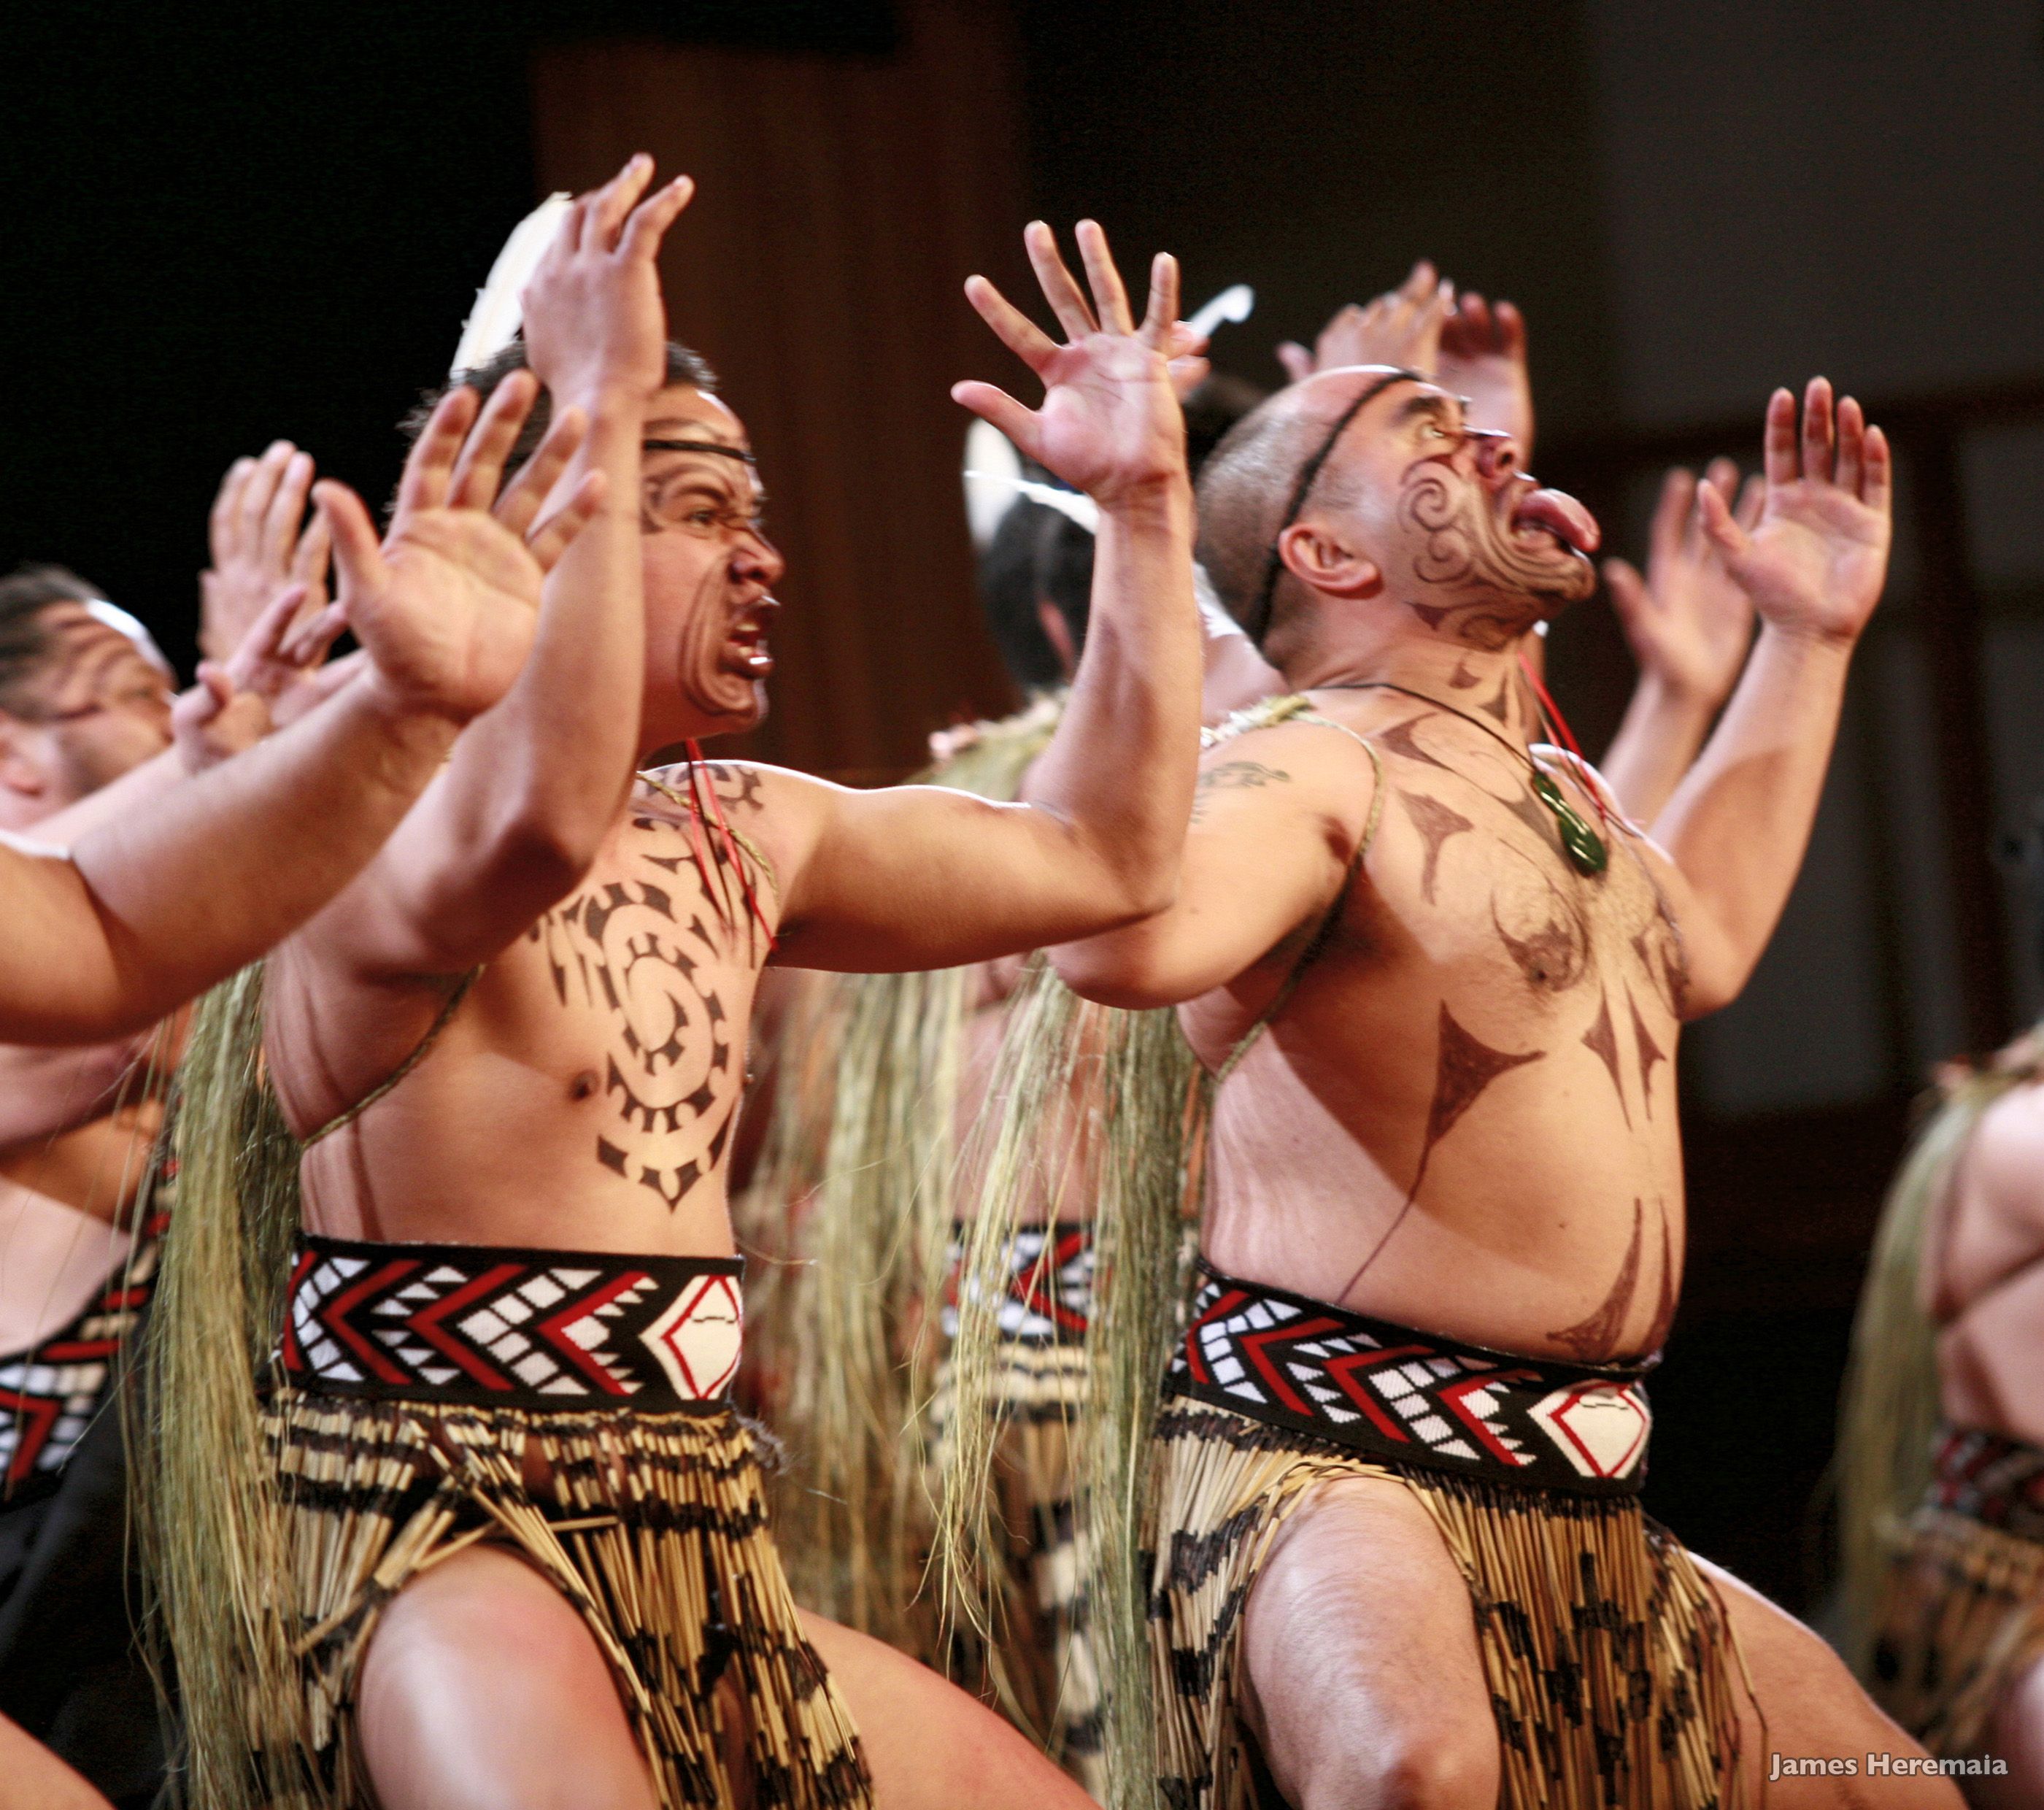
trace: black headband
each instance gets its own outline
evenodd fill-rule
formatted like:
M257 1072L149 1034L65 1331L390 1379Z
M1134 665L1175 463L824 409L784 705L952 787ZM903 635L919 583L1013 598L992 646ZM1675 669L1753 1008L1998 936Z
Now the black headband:
M642 452L685 452L713 454L739 460L756 467L758 463L756 455L750 451L701 440L648 438L642 440Z
M1268 630L1275 588L1283 563L1279 544L1285 532L1295 523L1304 509L1320 471L1339 440L1362 408L1393 384L1400 381L1430 382L1418 371L1401 368L1387 374L1362 390L1335 420L1320 447L1301 467L1286 512L1273 535L1253 609L1244 626L1252 644L1260 649Z

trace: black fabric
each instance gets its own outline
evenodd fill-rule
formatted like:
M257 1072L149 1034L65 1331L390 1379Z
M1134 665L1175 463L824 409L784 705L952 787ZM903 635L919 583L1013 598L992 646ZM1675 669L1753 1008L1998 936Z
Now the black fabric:
M0 1710L122 1807L152 1802L165 1777L166 1749L155 1685L144 1662L135 1626L140 1589L126 1517L127 1460L119 1401L110 1399L72 1452L52 1491L0 1508Z

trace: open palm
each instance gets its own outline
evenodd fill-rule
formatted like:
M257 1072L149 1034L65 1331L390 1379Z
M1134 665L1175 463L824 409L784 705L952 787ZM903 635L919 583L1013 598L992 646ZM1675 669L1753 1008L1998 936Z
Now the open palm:
M1721 495L1708 485L1698 491L1706 528L1723 555L1726 568L1766 622L1777 628L1848 641L1860 633L1877 603L1885 578L1892 532L1892 459L1885 433L1866 425L1858 402L1847 397L1834 409L1830 384L1820 377L1807 386L1799 436L1795 399L1787 390L1777 390L1769 402L1765 440L1765 493L1758 521L1749 533L1734 520Z
M1043 403L1033 412L992 384L966 382L954 387L954 398L1001 429L1026 454L1106 507L1147 488L1183 478L1185 471L1182 417L1166 362L1174 343L1179 280L1175 260L1162 253L1154 263L1147 313L1139 328L1132 323L1125 294L1101 229L1092 221L1081 221L1076 234L1093 296L1090 306L1060 257L1051 231L1039 221L1027 229L1024 241L1043 291L1068 338L1062 345L1048 338L982 277L970 279L967 296L998 336L1031 367L1046 387Z
M590 472L565 505L536 525L540 506L582 440L586 421L572 408L558 414L544 440L499 497L503 466L538 393L530 373L517 372L499 384L478 417L475 391L459 386L438 406L408 460L391 526L380 548L359 498L340 484L321 485L318 499L332 525L342 613L363 644L377 679L406 706L467 721L495 704L514 682L533 640L544 578L601 501L602 473Z

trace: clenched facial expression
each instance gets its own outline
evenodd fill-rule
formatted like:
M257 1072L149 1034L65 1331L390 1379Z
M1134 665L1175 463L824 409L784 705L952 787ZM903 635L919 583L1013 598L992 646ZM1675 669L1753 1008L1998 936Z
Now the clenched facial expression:
M647 640L642 742L647 753L689 737L736 732L755 726L766 714L765 682L773 667L767 635L778 605L770 594L785 562L763 532L763 497L742 425L723 402L680 385L663 390L649 409L644 432L640 505Z

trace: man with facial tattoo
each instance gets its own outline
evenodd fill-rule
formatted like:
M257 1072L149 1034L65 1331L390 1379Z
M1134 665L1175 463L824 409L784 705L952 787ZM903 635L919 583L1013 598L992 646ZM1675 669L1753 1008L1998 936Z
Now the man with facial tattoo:
M1201 554L1223 598L1294 694L1238 717L1205 754L1177 902L1143 924L1054 951L1058 972L1081 993L1116 1006L1177 1005L1211 1097L1199 1286L1155 1421L1145 1547L1157 1771L1174 1805L1708 1804L1750 1802L1781 1754L1921 1757L1814 1636L1642 1517L1638 1500L1650 1425L1643 1381L1674 1317L1685 1229L1673 1067L1679 1026L1734 998L1759 959L1800 863L1827 763L1851 651L1881 593L1890 536L1888 447L1821 379L1767 407L1765 506L1748 533L1714 485L1700 491L1704 527L1765 626L1712 741L1646 832L1625 820L1593 770L1550 746L1516 653L1528 628L1590 591L1596 528L1579 503L1533 484L1510 437L1471 426L1459 399L1409 371L1365 367L1321 371L1270 400L1219 448L1200 481ZM1895 1773L1850 1781L1785 1775L1767 1787L1773 1803L1954 1802L1946 1781Z
M1193 795L1201 667L1181 424L1166 361L1176 313L1176 267L1158 259L1147 319L1135 322L1097 227L1081 225L1089 304L1038 224L1026 244L1069 343L1051 340L978 278L971 302L1047 386L1039 411L978 383L955 394L1101 508L1090 632L1058 733L1037 763L1036 804L1002 805L932 786L853 793L786 770L695 759L693 739L756 723L778 574L744 428L693 356L667 347L654 255L689 194L686 179L651 192L648 159L572 207L524 297L525 352L552 405L587 417L583 463L610 474L609 503L551 578L527 678L454 758L360 883L198 1027L189 1074L246 1075L259 1037L275 1101L219 1114L227 1193L261 1183L235 1127L268 1123L285 1224L302 1200L302 1227L259 1433L244 1370L244 1450L268 1455L240 1496L231 1448L167 1454L167 1593L200 1791L221 1805L285 1797L332 1806L1080 1804L1082 1793L989 1711L888 1648L795 1609L766 1531L754 1447L728 1400L740 1347L738 1275L724 1196L750 1000L764 963L881 971L970 963L1135 920L1167 897ZM166 1272L165 1343L202 1364L266 1333L206 1336L207 1290L173 1313L182 1235L224 1221L205 1177L213 1156L192 1142ZM486 482L514 453L534 375L494 369L454 386L425 428L428 440L484 401L471 463ZM271 1556L221 1613L203 1571L209 1529L253 1527ZM680 744L684 765L639 775L640 759Z

